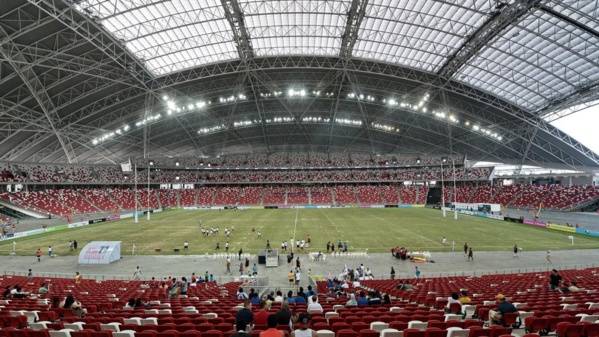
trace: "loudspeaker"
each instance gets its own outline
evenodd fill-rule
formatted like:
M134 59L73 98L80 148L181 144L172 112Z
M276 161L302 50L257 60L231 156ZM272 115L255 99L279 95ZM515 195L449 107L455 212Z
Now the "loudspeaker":
M174 252L178 252L181 250L178 248L174 248Z

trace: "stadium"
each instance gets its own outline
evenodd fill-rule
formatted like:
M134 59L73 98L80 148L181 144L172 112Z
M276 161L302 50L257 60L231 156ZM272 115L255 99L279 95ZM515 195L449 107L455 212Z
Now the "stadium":
M278 315L286 305L268 296L280 291L295 314L310 312L309 326L321 337L536 337L549 334L565 337L599 337L599 265L599 150L594 132L599 94L599 5L594 1L488 0L457 1L309 0L254 1L248 0L3 0L0 9L0 256L1 260L0 337L227 337L237 333L236 318L249 290L255 316L263 309ZM498 301L513 303L516 312L495 316ZM266 321L254 324L250 335L268 337ZM302 326L278 322L283 337ZM302 300L309 285L320 308ZM462 293L470 302L451 306L453 293ZM73 296L85 309L54 302ZM354 306L351 294L366 302ZM261 299L273 302L261 310Z

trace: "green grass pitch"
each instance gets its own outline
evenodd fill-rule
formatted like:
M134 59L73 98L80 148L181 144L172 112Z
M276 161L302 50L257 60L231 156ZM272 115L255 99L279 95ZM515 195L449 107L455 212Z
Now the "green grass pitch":
M352 251L387 252L394 246L404 246L411 250L450 251L452 241L456 241L456 250L460 250L466 241L476 251L510 251L516 243L525 250L599 248L599 238L575 234L575 246L570 246L569 233L513 223L462 215L456 221L450 211L444 219L440 211L423 208L401 209L348 209L256 210L239 211L227 210L217 211L213 210L195 211L173 210L152 214L150 222L143 215L136 224L132 218L109 222L17 239L17 255L33 254L38 247L46 254L48 245L52 245L56 254L62 256L76 253L68 251L68 240L77 240L81 249L87 242L100 240L121 241L123 254L128 254L135 243L137 254L173 254L173 248L183 248L183 241L189 241L189 250L178 254L214 254L216 242L220 243L223 254L226 240L224 232L225 227L236 226L229 241L229 253L236 254L241 247L245 253L255 253L266 246L266 239L270 239L272 248L280 248L281 242L295 236L304 240L309 234L312 239L311 252L325 251L327 242L347 241ZM202 237L198 222L201 218L204 227L220 227L219 236ZM0 243L0 254L7 254L13 250L12 239ZM448 241L447 247L443 247L441 239L445 236ZM162 248L162 253L154 253L155 248ZM261 230L262 238L258 238L257 229Z

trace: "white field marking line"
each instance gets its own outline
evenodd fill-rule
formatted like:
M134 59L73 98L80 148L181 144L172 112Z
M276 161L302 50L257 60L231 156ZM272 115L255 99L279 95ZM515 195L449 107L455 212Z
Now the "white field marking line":
M425 240L433 243L438 246L442 246L442 244L435 241L431 239L429 239L424 236L418 234L412 231L403 228L404 231L412 234ZM394 224L386 220L375 215L370 214L371 213L365 212L371 215L371 216L380 220L387 223L392 224Z

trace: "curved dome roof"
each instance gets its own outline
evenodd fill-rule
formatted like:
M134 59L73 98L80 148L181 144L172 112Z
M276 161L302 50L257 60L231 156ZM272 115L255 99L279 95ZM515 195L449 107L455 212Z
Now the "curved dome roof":
M349 1L297 0L264 1L248 0L34 0L6 0L0 33L3 40L0 90L5 147L0 145L0 159L69 162L115 162L130 156L156 155L175 156L284 151L365 151L373 153L460 153L477 160L498 160L511 163L574 168L599 167L599 156L542 119L568 108L594 104L599 95L599 6L597 1L471 0L357 0Z

